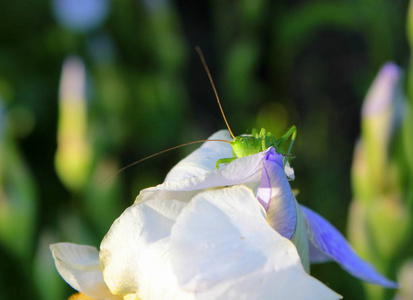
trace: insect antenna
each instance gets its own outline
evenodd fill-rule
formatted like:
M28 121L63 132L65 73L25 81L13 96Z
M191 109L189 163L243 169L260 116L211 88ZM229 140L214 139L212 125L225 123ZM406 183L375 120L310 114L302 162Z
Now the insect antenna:
M201 140L190 142L176 146L157 152L141 159L131 163L117 171L103 180L102 179L101 184L114 177L118 175L122 172L131 167L144 161L169 151L193 144L205 142L221 142L230 143L230 142L226 140L214 139L211 139L207 140Z
M202 63L206 72L213 89L215 95L219 106L220 110L225 122L228 129L233 139L235 139L235 136L232 131L227 120L220 101L217 91L210 72L208 66L206 62L202 51L199 46L196 46L195 49L198 53L200 57Z

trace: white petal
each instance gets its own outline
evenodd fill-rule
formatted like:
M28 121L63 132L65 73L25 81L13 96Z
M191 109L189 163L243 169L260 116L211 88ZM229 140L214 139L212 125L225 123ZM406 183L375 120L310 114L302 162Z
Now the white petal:
M287 162L284 168L284 171L286 175L290 180L294 180L295 179L295 175L294 170L290 165L289 162Z
M142 190L135 201L135 203L142 202L151 199L179 199L182 201L189 201L199 190L216 187L229 186L239 184L258 183L260 180L262 168L263 160L268 151L268 150L250 156L239 158L224 166L217 170L209 171L197 176L176 181L166 181L162 184L155 187ZM214 165L216 161L214 157Z
M165 181L179 181L183 179L200 176L202 174L208 171L214 171L216 168L216 161L222 158L233 157L232 148L230 144L222 142L205 142L202 146L183 159L174 167L171 170L166 177ZM227 130L220 130L208 138L208 140L214 139L218 139L230 141L233 140Z
M169 259L169 236L172 225L185 204L179 201L158 199L134 205L126 210L114 223L102 242L100 254L100 260L102 264L104 277L112 293L119 295L132 295L136 294L138 298L147 299L172 299L171 295L180 299L185 299L185 292L177 290L176 279L171 269Z
M195 293L198 299L338 299L341 297L306 273L301 264L299 256L295 247L288 239L284 238L271 228L266 222L263 210L250 189L240 185L234 187L204 192L194 197L179 216L172 230L171 241L171 261L179 283L184 288Z
M104 283L102 272L100 267L98 250L94 247L67 243L58 243L50 245L50 247L57 270L67 283L68 283L75 289L92 298L99 299L121 299L121 298L113 295L109 290L105 282Z

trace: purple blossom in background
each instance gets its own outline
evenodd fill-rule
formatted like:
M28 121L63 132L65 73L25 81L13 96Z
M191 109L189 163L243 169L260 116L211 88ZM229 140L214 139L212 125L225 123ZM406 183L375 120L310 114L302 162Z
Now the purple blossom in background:
M110 10L110 4L108 0L53 0L52 5L53 13L58 22L64 27L69 30L77 32L87 32L97 28L104 22Z

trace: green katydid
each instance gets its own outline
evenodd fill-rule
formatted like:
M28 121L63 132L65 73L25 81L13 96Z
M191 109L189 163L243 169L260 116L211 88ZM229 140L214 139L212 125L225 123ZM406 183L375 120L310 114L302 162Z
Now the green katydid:
M233 139L230 143L233 149L234 157L219 159L216 163L216 168L218 169L220 164L225 163L229 163L238 158L255 154L265 150L271 146L275 148L276 152L281 154L285 157L284 162L285 163L291 159L291 150L295 140L297 132L296 126L292 126L284 135L277 140L272 133L268 132L263 128L261 128L260 132L254 128L251 135L247 135L235 136L232 131L228 123L224 112L214 83L207 64L201 50L197 45L196 49L207 74L215 94L222 115L229 131ZM291 137L290 145L286 151L285 151L280 147Z
M194 141L173 147L167 149L153 154L132 163L122 168L115 173L103 181L105 181L117 175L126 169L143 161L158 155L178 148L197 143L205 142L209 141L229 143L233 149L233 157L219 159L216 163L216 168L219 169L220 164L229 163L238 158L239 158L255 154L265 150L271 146L275 148L276 152L283 155L285 164L290 161L293 157L291 154L291 150L295 140L297 132L296 126L292 126L285 134L278 139L276 139L272 133L263 128L259 131L253 128L251 135L245 135L235 136L232 131L227 120L220 101L215 85L201 49L197 45L195 48L199 55L212 87L222 115L231 136L234 139L231 141L215 139L203 140ZM285 151L282 146L290 137L291 139L288 149Z
M234 137L234 140L230 142L233 149L234 157L228 158L219 159L216 163L216 168L218 169L220 164L225 163L229 163L234 160L241 157L247 156L258 153L272 146L275 148L276 152L281 154L287 158L284 162L290 161L291 157L290 153L294 142L296 134L296 127L292 126L282 137L276 140L273 134L267 131L262 127L259 133L256 129L253 129L251 135L245 135ZM288 150L284 151L281 146L291 135L291 141Z

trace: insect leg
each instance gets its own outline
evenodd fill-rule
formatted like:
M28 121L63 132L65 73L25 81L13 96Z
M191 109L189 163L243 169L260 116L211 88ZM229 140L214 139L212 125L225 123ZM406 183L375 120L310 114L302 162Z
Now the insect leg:
M288 149L287 154L288 156L291 152L291 150L295 141L297 133L297 130L295 126L293 126L293 132L291 138L290 144Z
M271 138L273 135L269 132L267 132L265 136L265 139L263 139L263 147L262 145L263 149L261 150L264 150L271 146L273 146L272 143Z
M277 150L277 142L273 134L272 133L270 139L271 137L271 145L273 145Z
M277 152L279 152L278 149L277 142L273 134L269 132L267 134L267 144L268 142L267 148L271 146L273 146Z
M295 141L296 136L297 132L297 128L294 126L293 126L277 141L277 145L279 146L283 144L287 139L291 137L291 139L286 155L290 155L291 151L292 148Z
M253 127L251 135L254 137L258 138L258 131L255 127L254 129Z
M216 169L219 169L219 165L225 163L229 163L238 158L234 157L231 157L233 158L225 158L217 160L216 165Z

